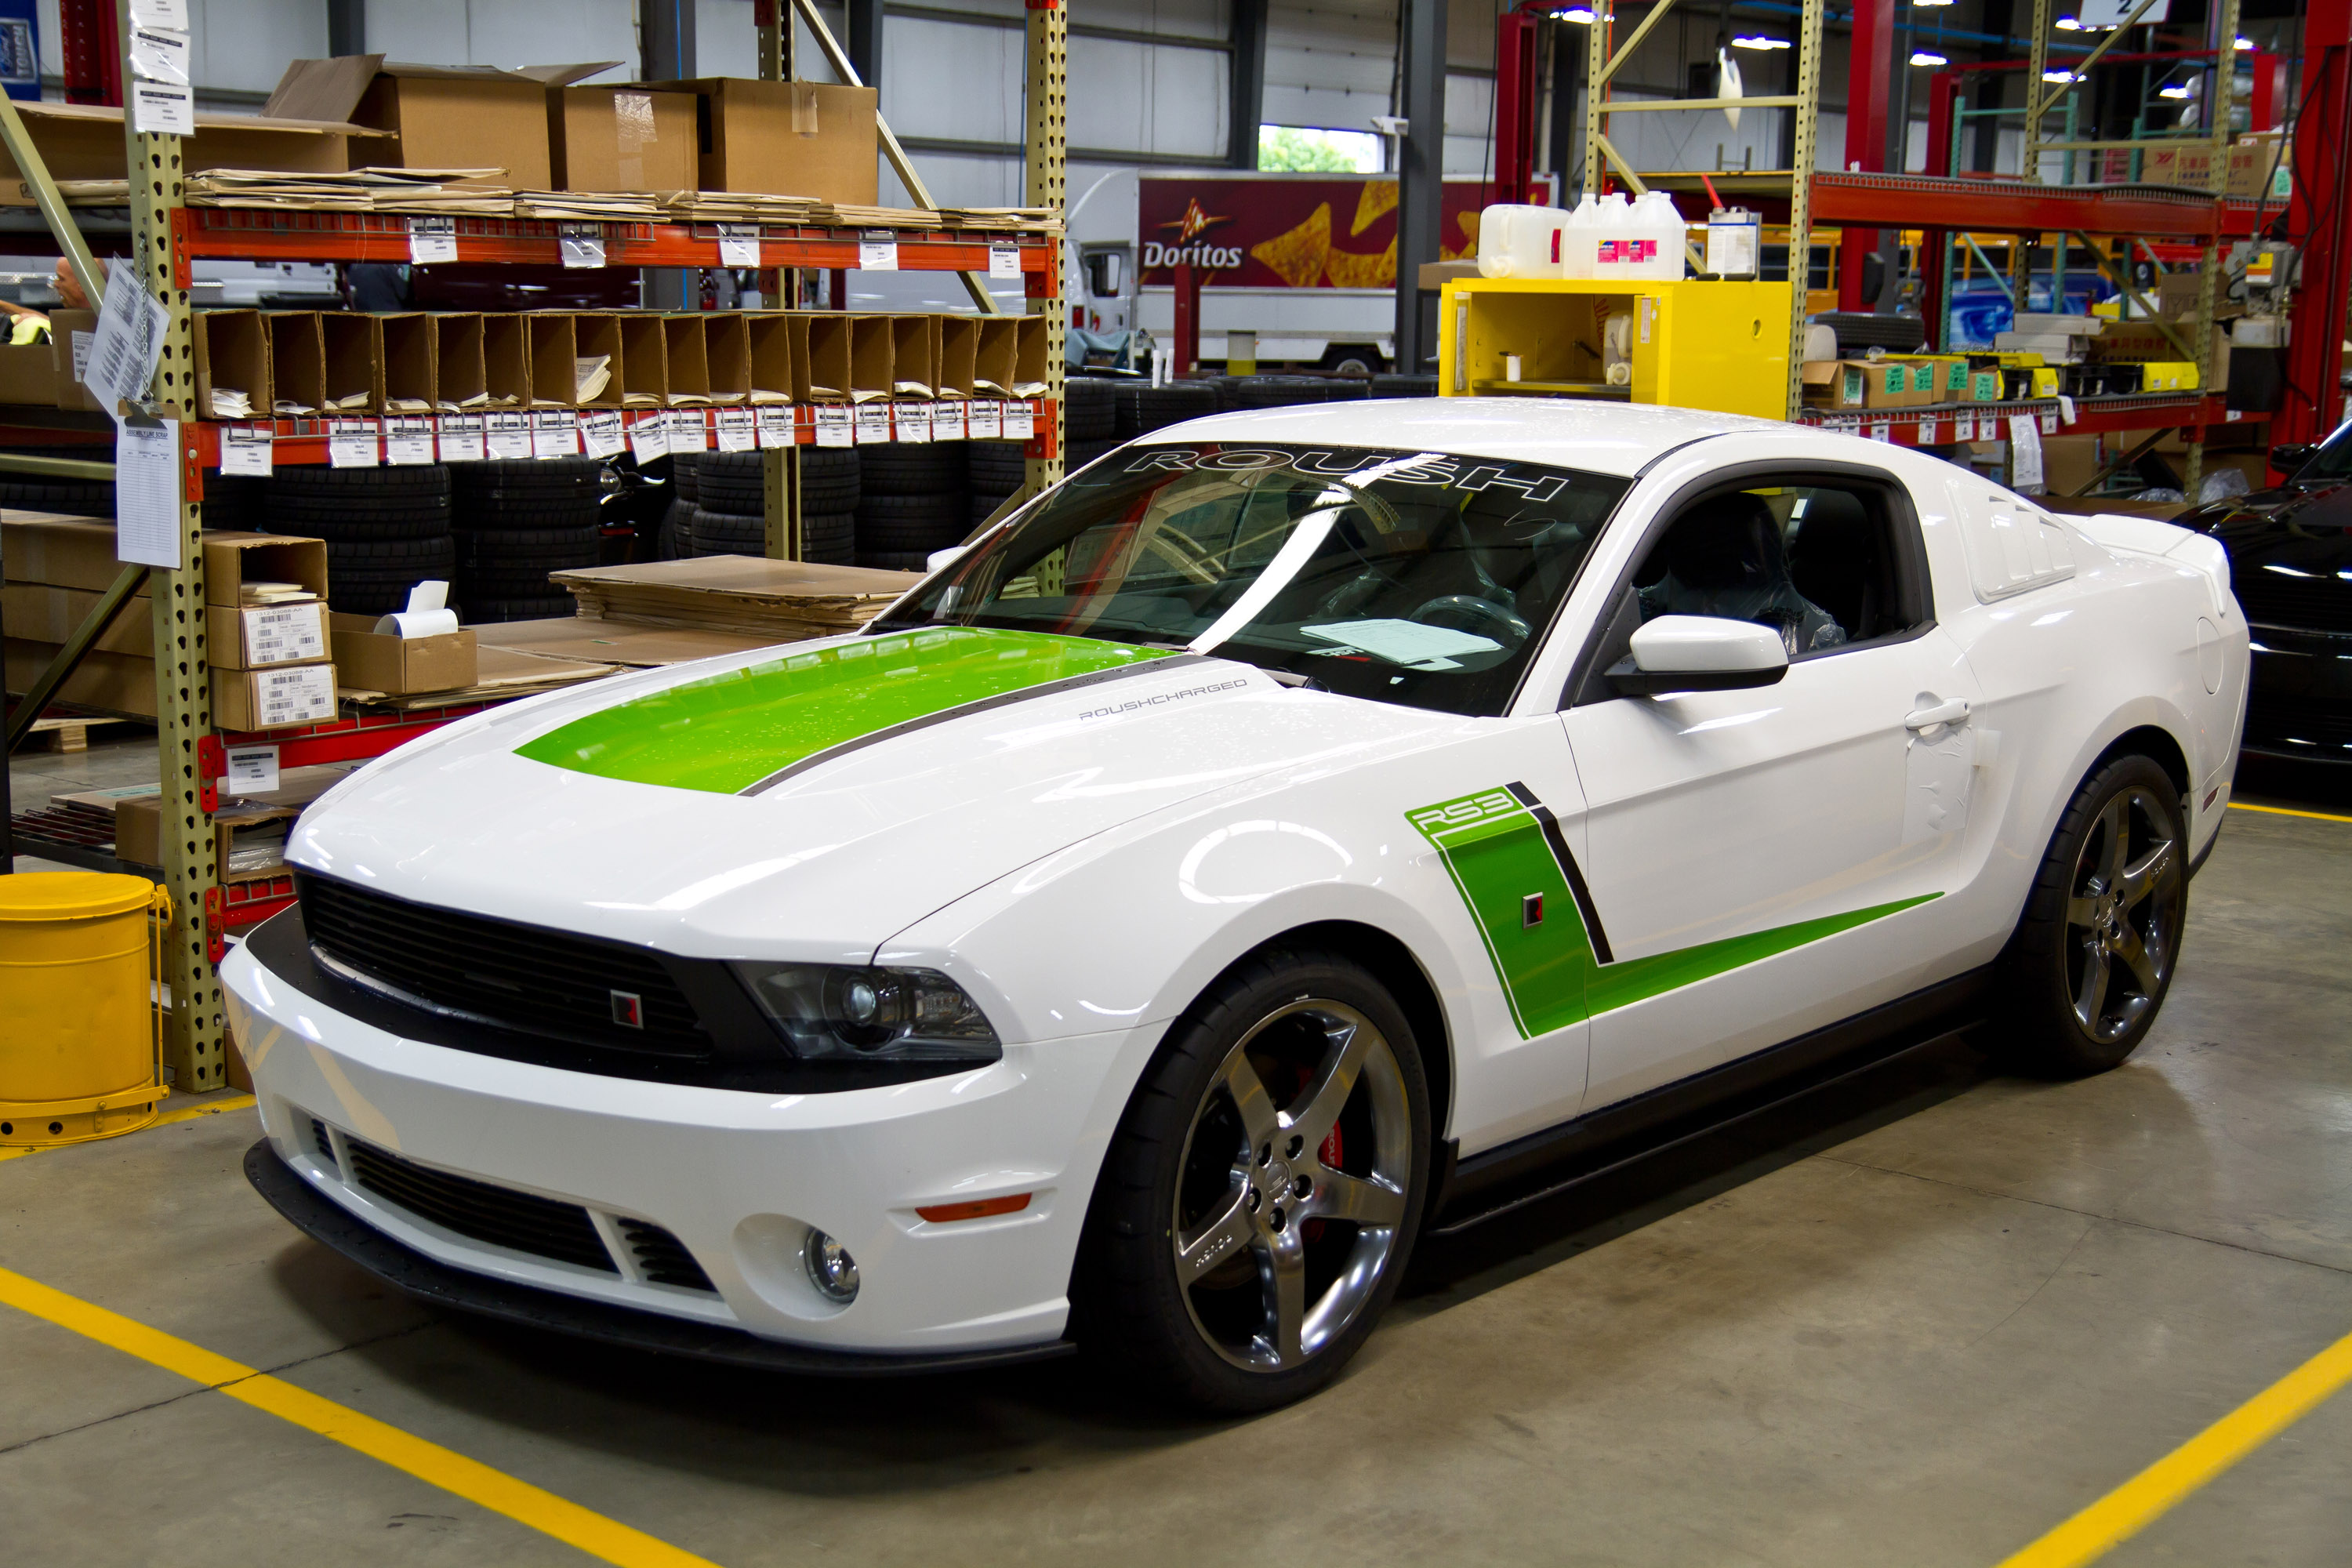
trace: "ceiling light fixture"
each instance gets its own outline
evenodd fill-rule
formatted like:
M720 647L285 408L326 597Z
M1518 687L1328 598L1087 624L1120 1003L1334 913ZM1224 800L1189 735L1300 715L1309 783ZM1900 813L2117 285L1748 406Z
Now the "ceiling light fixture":
M1948 63L1947 57L1927 51L1922 50L1914 52L1910 57L1909 63L1915 67L1940 67Z
M2068 16L2057 18L2054 24L2056 29L2065 31L2076 31L2083 30L2083 24L2074 16Z
M1737 37L1731 40L1731 47L1743 49L1761 51L1788 49L1793 47L1790 41L1759 35Z

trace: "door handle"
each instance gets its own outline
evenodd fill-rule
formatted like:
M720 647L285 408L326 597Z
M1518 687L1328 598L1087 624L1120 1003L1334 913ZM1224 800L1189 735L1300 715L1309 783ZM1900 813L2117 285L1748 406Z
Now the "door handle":
M1906 715L1904 722L1907 731L1919 731L1948 724L1956 724L1965 721L1969 714L1969 702L1964 698L1955 698L1931 707L1914 710Z

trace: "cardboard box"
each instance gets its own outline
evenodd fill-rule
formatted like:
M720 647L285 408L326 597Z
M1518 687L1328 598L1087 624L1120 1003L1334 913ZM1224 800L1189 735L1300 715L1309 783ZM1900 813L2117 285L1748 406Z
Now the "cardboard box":
M754 405L788 404L793 401L795 370L793 354L794 341L785 312L747 312L743 316L750 363L748 398Z
M261 312L250 309L194 311L192 322L198 411L206 418L236 418L240 416L215 409L212 399L216 386L245 394L251 412L243 418L269 419L274 405L269 334Z
M773 635L711 630L702 627L653 625L576 616L545 620L498 624L474 628L482 647L510 649L545 658L650 668L747 651L773 645Z
M441 411L479 412L486 405L488 384L484 344L483 319L479 314L464 312L433 315L436 401Z
M51 407L58 405L57 357L50 343L32 343L17 346L0 341L0 404L26 405Z
M479 318L481 328L486 408L499 410L528 408L531 397L530 338L525 317L518 313L486 313Z
M706 341L701 312L681 312L662 317L668 401L676 406L702 406L711 402Z
M938 318L940 332L940 367L936 395L969 398L972 395L979 336L979 321L976 317L950 315Z
M323 408L326 398L324 341L319 311L271 311L263 313L268 335L273 405L293 415L315 415Z
M316 599L328 596L328 552L323 541L229 531L207 531L204 536L206 601L211 605L242 606L246 583L273 582L296 584Z
M570 312L533 311L522 318L529 339L530 403L532 406L578 407L577 362L578 358L576 319Z
M97 412L106 411L77 376L77 340L79 343L79 360L85 364L96 332L96 311L61 309L50 312L55 375L55 396L57 406L65 409Z
M424 416L435 411L438 383L438 327L433 315L411 312L380 316L383 411L387 416Z
M380 415L383 411L383 347L380 318L362 312L332 311L320 313L325 407L332 416L352 417Z
M651 84L658 88L693 91L698 95L698 188L707 191L740 191L804 196L836 204L873 205L877 198L877 92L871 88L732 79Z
M1015 339L1015 379L1010 390L1014 397L1032 398L1042 396L1047 389L1047 322L1042 315L1025 315L1014 319Z
M504 167L504 175L495 182L517 189L546 189L551 181L547 91L597 73L618 62L509 68L388 63L381 54L291 61L262 111L264 118L353 123L390 134L370 142L363 163L414 168Z
M55 700L107 712L152 719L158 713L154 664L152 658L94 650L89 653L56 693ZM5 642L5 679L7 690L23 693L53 661L61 645L10 637Z
M218 729L229 731L251 731L327 721L337 716L336 666L324 661L247 670L212 668L211 679L214 721Z
M1805 405L1837 409L1857 409L1864 406L1864 366L1856 363L1832 361L1805 362L1801 368L1802 399Z
M574 352L581 361L606 360L607 374L603 385L579 403L584 408L616 409L623 407L625 357L620 319L614 312L583 312L573 317Z
M0 589L0 616L11 637L60 646L69 638L102 596L100 592L14 580ZM152 600L142 592L125 604L92 647L100 651L152 660L153 646Z
M1990 404L2002 401L2003 377L1999 369L1971 370L1969 379L1968 401L1972 403Z
M1013 385L1019 378L1019 318L1004 317L974 318L978 331L975 345L972 386L975 395L998 397L1013 395Z
M2088 487L2097 476L2108 457L2105 437L2093 435L2044 435L2041 438L2046 489L2052 494L2072 495Z
M366 128L337 118L324 122L291 116L268 119L198 110L194 115L195 134L181 142L182 166L187 174L218 168L262 169L296 172L338 171L381 162L387 142ZM123 113L121 108L27 100L15 106L53 180L124 180L127 173ZM14 159L0 148L0 205L32 206Z
M853 375L850 318L833 312L793 312L788 319L793 334L794 403L840 403L849 401Z
M892 317L874 314L852 314L847 319L850 352L850 374L848 387L851 401L856 403L890 399L894 388L895 344Z
M111 521L16 513L0 521L0 560L10 584L34 584L100 593L110 587L123 569L116 555L116 531Z
M655 91L634 86L569 86L548 89L546 95L551 188L571 191L676 191L696 189L698 177L698 95L684 91Z
M331 657L327 636L326 606L321 601L314 600L244 607L209 604L206 608L207 658L214 668L249 669L323 660Z
M893 352L892 393L899 397L931 398L937 395L941 333L939 315L899 315L891 319Z
M2291 138L2277 132L2259 132L2241 138L2227 150L2224 192L2229 197L2243 200L2260 200L2274 206L2287 202L2293 192L2293 151Z
M704 313L703 318L705 367L710 400L714 405L739 405L749 403L751 380L751 352L746 313L730 311Z
M2211 142L2200 140L2192 142L2152 142L2144 154L2139 183L2168 185L2200 191L2212 189L2213 153Z
M621 383L623 405L628 409L666 407L669 396L667 331L662 316L642 311L626 311L614 315L621 348L621 357L615 379Z
M221 881L230 883L266 879L284 873L283 848L287 827L299 816L300 805L257 802L225 804L212 820L215 869ZM162 805L159 793L119 798L113 803L116 858L130 863L150 867L161 865Z
M334 664L340 684L351 689L394 694L457 690L477 684L478 665L476 632L470 628L425 637L405 638L373 631L380 616L335 613L331 617Z

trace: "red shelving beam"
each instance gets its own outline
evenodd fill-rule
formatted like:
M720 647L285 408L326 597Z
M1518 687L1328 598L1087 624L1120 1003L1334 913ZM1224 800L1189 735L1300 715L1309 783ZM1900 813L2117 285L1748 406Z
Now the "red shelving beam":
M2035 416L2042 434L2086 435L2172 427L2191 428L2229 424L2234 419L2220 395L2189 394L2179 395L2136 395L2074 399L2075 419L2066 422L2060 403L2050 399L1881 410L1803 409L1799 421L1812 426L1843 430L1899 445L1940 446L1962 439L2006 440L2010 418L2020 414ZM1963 422L1981 429L1989 420L1993 429L1980 436L1958 434L1956 427Z

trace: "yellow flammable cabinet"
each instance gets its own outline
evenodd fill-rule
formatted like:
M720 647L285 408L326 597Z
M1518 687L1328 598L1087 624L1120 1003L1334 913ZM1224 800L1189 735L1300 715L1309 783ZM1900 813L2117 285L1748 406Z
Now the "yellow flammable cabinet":
M1542 395L1609 398L1783 419L1787 416L1790 287L1785 282L1580 279L1577 280L1470 279L1451 279L1444 286L1440 316L1440 394L1446 396Z

